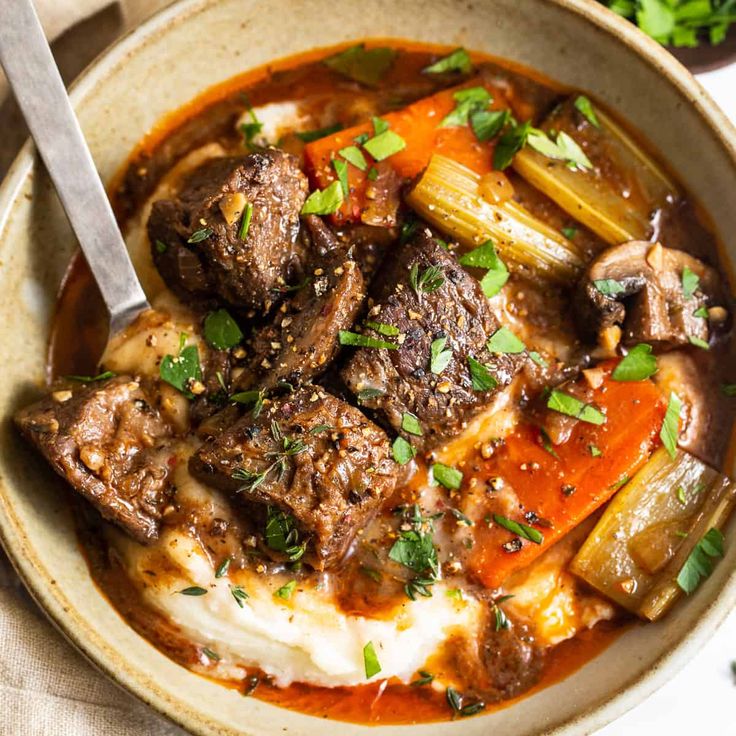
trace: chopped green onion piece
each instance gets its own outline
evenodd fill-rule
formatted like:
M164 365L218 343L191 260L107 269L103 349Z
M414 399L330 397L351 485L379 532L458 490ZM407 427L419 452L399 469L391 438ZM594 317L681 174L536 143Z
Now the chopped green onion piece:
M247 237L253 213L253 206L251 202L246 202L244 210L241 217L241 220L238 232L238 238L244 241Z

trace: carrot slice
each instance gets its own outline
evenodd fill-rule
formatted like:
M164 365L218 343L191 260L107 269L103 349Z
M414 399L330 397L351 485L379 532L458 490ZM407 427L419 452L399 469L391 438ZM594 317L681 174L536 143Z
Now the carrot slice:
M443 118L457 106L453 94L461 89L484 86L495 99L488 109L503 109L508 106L504 92L477 78L455 87L446 89L397 111L386 114L380 117L390 125L390 129L402 138L406 144L405 148L386 159L401 177L412 178L424 169L433 153L440 153L466 166L480 175L492 171L493 142L479 142L469 125L439 128ZM356 144L355 138L365 134L373 136L374 132L372 123L365 123L317 140L305 145L304 153L307 170L313 185L323 190L337 178L332 162L333 158L343 160L338 151ZM333 217L336 223L359 220L369 194L369 173L374 161L367 151L361 149L368 164L365 172L350 163L348 167L349 196L345 199L341 208Z
M510 573L525 566L605 503L646 461L658 442L667 402L650 380L624 383L610 380L611 364L605 367L605 380L593 393L593 403L606 414L607 422L599 426L578 421L567 442L553 447L547 445L539 428L531 425L521 425L485 465L483 472L492 487L499 487L491 478L502 478L501 489L488 494L483 520L475 525L475 542L469 564L471 573L487 587L498 587ZM534 528L543 535L542 544L520 539L493 520L494 513Z

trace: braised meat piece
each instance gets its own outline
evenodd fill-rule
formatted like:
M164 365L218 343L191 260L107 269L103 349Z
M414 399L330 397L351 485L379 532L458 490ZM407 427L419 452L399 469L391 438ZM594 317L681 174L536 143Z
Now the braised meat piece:
M57 390L37 403L18 412L14 419L24 436L40 450L58 474L65 478L71 486L94 505L106 519L111 520L143 544L157 540L162 512L172 490L169 481L172 453L168 448L171 430L161 418L139 382L128 376L117 376L106 381Z
M308 184L295 156L270 148L243 157L216 158L206 162L190 175L175 200L161 200L154 203L147 225L154 261L166 283L183 299L218 297L235 306L256 310L269 307L276 291L300 277L306 252L298 237L300 211L308 191ZM243 219L250 217L249 225L245 228Z
M257 333L251 346L254 356L251 367L238 378L237 390L241 391L256 386L262 389L270 389L285 382L293 386L306 382L320 374L329 366L339 349L339 332L352 326L364 301L364 281L357 263L335 251L318 268L313 268L306 284L289 300L282 304L273 321Z
M396 480L396 469L386 435L357 409L314 386L306 386L292 393L268 403L255 420L250 412L224 432L205 443L190 461L190 472L202 482L236 495L251 514L266 523L280 510L282 526L293 523L296 531L292 534L273 535L270 523L266 527L266 542L271 551L293 557L300 544L306 543L304 559L317 569L329 567L341 559L357 532L363 527L393 490ZM283 540L290 536L288 547Z
M497 391L508 385L523 363L523 354L492 353L486 343L500 327L477 281L466 272L452 255L423 230L412 242L402 247L394 257L389 257L377 278L378 287L368 320L384 333L398 331L398 336L393 338L366 330L366 335L395 342L396 349L363 347L357 350L342 371L343 380L364 406L380 411L390 425L418 449L426 449L460 432L470 418L489 404ZM407 413L417 418L422 434L406 422ZM431 356L433 342L436 352L446 354L432 363ZM485 374L485 388L478 383L478 372ZM470 358L475 368L476 384L474 389Z

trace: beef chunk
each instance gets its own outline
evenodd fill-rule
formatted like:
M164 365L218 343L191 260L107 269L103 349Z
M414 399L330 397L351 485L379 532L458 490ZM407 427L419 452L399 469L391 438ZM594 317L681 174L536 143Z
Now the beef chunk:
M238 380L238 390L246 390L256 385L263 389L271 389L283 382L298 385L315 377L327 368L339 349L339 330L351 329L364 300L364 284L360 269L354 261L344 257L337 251L311 271L308 282L288 301L282 304L273 322L257 333L252 345L254 356L250 369L245 371Z
M279 510L293 518L300 539L307 542L305 559L318 570L333 565L341 559L359 529L363 528L394 488L396 467L390 456L390 447L386 435L357 409L314 386L306 386L291 394L268 403L256 419L249 413L224 432L205 443L190 461L190 472L202 482L237 495L251 515L264 517L264 507ZM268 543L272 549L280 549L272 542Z
M397 350L361 348L352 357L342 371L343 380L364 406L380 411L396 432L401 432L419 449L426 449L460 432L471 417L488 405L495 393L509 383L523 365L523 355L489 353L486 342L500 326L477 282L457 263L456 259L433 239L427 231L423 231L411 243L403 246L393 258L388 258L379 276L374 308L369 313L369 320L398 328ZM468 361L469 356L488 367L497 384L494 389L474 391ZM444 349L453 351L449 362L438 376L430 370L430 348L432 341L445 337ZM407 412L418 418L423 434L420 438L402 431L402 417ZM412 273L418 283L418 290L412 286Z
M161 200L154 203L147 225L154 261L166 283L183 299L219 297L233 305L247 309L261 309L270 305L274 291L297 279L301 273L305 252L298 238L300 211L308 191L308 185L295 157L273 148L241 157L216 158L204 163L190 175L175 200ZM252 214L246 237L240 238L242 214L247 203L252 205Z
M171 434L170 428L164 423L139 383L129 376L118 376L107 381L58 390L37 403L18 412L15 420L22 433L39 449L57 472L98 509L105 518L111 520L140 542L149 543L157 539L162 512L172 489L168 481L172 454L166 447Z

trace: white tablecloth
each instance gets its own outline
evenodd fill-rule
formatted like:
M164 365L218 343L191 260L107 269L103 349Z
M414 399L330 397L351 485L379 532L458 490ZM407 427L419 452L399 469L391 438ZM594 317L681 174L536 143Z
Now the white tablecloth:
M182 732L121 691L98 672L60 637L25 593L9 565L0 552L0 698L0 736L184 736ZM736 617L735 613L705 648L683 671L650 699L613 724L601 730L597 736L650 736L654 733L688 736L717 726L721 736L736 736L735 687L730 662L736 659ZM36 0L48 35L52 38L108 5L108 0ZM122 6L102 13L89 22L103 28L110 37L137 23L154 10L167 4L169 0L123 0ZM89 48L89 34L71 32L59 41L55 49L70 78L100 48ZM701 76L701 80L732 119L736 121L736 65L730 69ZM16 113L4 106L0 111L0 127L4 127L5 149L0 151L0 177L13 143L24 138ZM4 96L0 77L0 101Z

